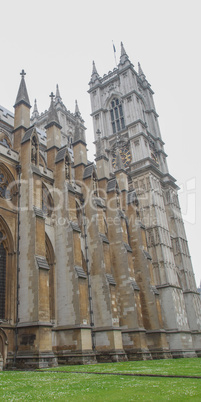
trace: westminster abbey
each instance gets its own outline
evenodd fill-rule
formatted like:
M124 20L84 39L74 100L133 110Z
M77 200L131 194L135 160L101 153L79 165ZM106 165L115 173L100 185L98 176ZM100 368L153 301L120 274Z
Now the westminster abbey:
M0 106L0 369L15 367L24 368L48 367L60 364L75 364L201 356L201 301L197 290L178 198L176 181L169 172L151 87L140 65L135 69L121 43L121 54L118 66L101 78L94 63L89 84L96 151L95 162L88 162L84 122L76 102L74 114L63 105L58 85L55 96L52 92L48 111L39 114L36 100L32 112L23 69L13 113Z

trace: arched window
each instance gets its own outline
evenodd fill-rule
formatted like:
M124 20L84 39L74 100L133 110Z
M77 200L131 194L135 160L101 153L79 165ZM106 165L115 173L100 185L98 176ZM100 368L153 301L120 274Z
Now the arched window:
M4 138L0 140L0 143L5 146L5 147L10 148L10 144L7 139L7 138L4 137Z
M0 232L0 319L5 319L5 307L6 289L6 251L4 247L3 240L4 237L2 232Z
M4 145L7 148L11 148L11 142L8 134L4 129L0 128L0 144Z
M77 201L76 202L76 215L78 223L78 225L81 229L82 227L82 211L81 207Z
M10 192L7 188L9 184L9 179L5 171L0 168L0 197L3 198L10 198Z
M125 124L124 119L123 110L121 101L117 98L113 98L113 99L110 104L110 112L111 122L112 126L113 134L120 131L125 128Z
M45 234L46 250L46 259L48 263L50 269L49 272L49 299L50 317L50 321L55 320L55 260L53 248L52 244L47 234Z

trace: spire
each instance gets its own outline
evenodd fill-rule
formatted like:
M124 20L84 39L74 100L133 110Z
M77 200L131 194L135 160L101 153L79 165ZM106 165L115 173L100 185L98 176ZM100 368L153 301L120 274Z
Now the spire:
M21 77L21 81L18 92L16 100L14 107L22 103L26 105L28 108L32 108L31 107L28 95L26 86L24 77L26 74L24 70L22 70L21 74L20 72Z
M99 81L100 78L95 65L95 63L93 60L93 66L92 70L91 81L92 83L96 81L98 79Z
M34 107L32 115L32 118L38 118L39 114L37 106L37 102L35 98L34 105Z
M121 51L120 62L120 66L122 63L122 65L126 63L126 61L130 62L128 63L131 64L127 54L124 47L123 43L121 41Z
M92 75L94 74L98 74L97 71L94 60L93 62L93 66Z
M78 105L77 100L75 100L75 115L76 117L80 117L81 115L81 113L80 113Z
M55 96L54 95L52 91L50 95L51 100L50 107L49 106L48 116L47 125L45 127L46 129L51 126L54 125L61 129L62 128L59 122L59 121L56 109L55 110L54 100L53 100Z
M138 61L138 74L141 79L145 79L146 78L145 74L144 74L140 64Z
M123 55L127 55L123 44L121 41L121 58Z
M75 100L75 111L74 116L79 119L81 123L84 123L84 121L82 117L79 109L77 100Z
M56 88L56 95L55 99L56 103L57 101L61 101L62 99L60 95L59 87L57 83Z

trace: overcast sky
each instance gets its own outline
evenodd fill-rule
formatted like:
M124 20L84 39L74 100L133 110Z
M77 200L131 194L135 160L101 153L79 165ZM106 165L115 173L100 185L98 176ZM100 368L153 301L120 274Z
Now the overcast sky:
M0 50L1 54L0 73L0 104L12 111L20 81L20 71L25 68L27 87L31 104L37 99L39 113L48 108L50 102L49 93L55 90L58 82L63 102L70 111L74 112L76 98L87 128L88 156L92 161L94 152L92 123L90 115L90 99L87 91L92 69L92 63L94 59L100 76L115 68L112 40L116 46L117 63L120 56L120 42L122 41L130 59L136 69L139 60L142 68L155 93L155 103L162 135L168 157L169 171L177 180L177 184L181 187L180 199L197 285L201 280L200 259L201 191L200 144L200 74L201 68L200 45L201 32L200 23L200 0L133 0L115 1L78 0L74 1L62 0L53 1L49 0L11 0L7 2L0 0L1 23L0 28Z

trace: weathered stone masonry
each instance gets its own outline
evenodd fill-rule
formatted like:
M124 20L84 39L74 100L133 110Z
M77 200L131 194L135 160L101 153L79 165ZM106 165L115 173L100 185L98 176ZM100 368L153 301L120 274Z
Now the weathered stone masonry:
M39 115L36 100L30 117L30 104L23 70L13 113L0 106L0 343L0 368L11 367L46 367L64 363L70 364L79 363L196 356L201 356L201 318L200 299L196 286L177 194L175 179L169 174L166 158L153 99L153 92L141 68L136 72L122 45L119 66L101 78L98 74L94 63L89 87L96 148L95 162L89 162L87 156L85 126L76 101L75 113L71 113L64 105L57 85L56 98L52 93L49 110Z

